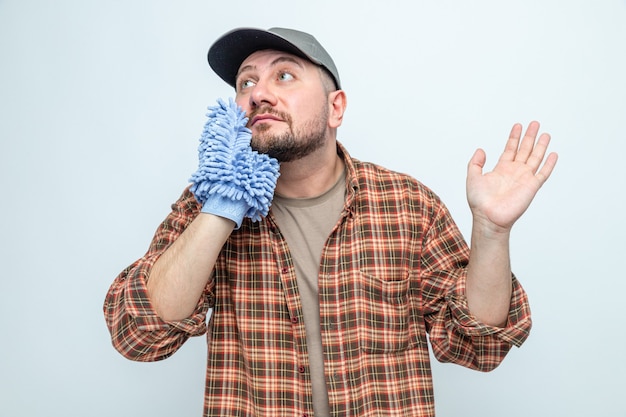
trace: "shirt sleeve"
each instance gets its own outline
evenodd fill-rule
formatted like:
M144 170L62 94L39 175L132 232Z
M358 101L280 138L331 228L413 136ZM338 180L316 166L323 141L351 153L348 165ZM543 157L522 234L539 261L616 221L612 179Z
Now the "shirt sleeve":
M504 328L487 325L477 320L469 310L466 295L467 266L469 259L469 248L446 208L440 203L428 230L424 234L421 275L422 300L425 320L434 355L440 362L451 362L482 371L490 371L500 364L512 346L521 346L528 336L532 325L529 303L525 292L515 276L511 276L513 289L507 324Z
M172 205L172 211L158 228L146 254L123 271L116 277L106 296L103 308L106 322L115 348L126 358L139 361L154 361L164 359L172 355L189 337L203 335L206 331L206 317L212 298L212 283L208 284L193 313L187 319L167 322L158 317L149 300L146 285L152 267L161 254L169 247L186 228L199 212L199 205L187 188L177 202Z

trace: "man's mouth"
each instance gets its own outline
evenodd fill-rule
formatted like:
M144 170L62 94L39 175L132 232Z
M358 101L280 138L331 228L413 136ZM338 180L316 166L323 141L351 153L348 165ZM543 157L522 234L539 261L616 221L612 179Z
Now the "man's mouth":
M258 123L260 123L268 121L282 121L282 119L277 116L267 113L263 113L265 114L260 114L255 116L251 119L250 126L252 126Z

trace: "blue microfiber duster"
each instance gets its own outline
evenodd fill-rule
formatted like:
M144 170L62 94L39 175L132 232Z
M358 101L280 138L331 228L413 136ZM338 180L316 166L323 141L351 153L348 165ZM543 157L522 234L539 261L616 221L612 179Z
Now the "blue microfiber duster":
M209 107L208 120L205 124L198 149L199 159L198 169L191 178L192 185L190 189L196 198L203 206L202 211L228 218L234 221L239 228L244 217L248 217L257 222L268 213L279 173L279 165L276 159L252 150L250 146L251 132L246 126L247 120L245 113L231 98L228 103L221 99L217 101L218 105Z

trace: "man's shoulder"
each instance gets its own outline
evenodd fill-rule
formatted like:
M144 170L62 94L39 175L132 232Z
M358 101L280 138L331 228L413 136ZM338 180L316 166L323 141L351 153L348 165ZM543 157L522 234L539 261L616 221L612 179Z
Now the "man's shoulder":
M366 181L377 181L388 182L394 184L398 186L421 187L425 187L421 182L411 175L391 169L382 165L373 162L363 161L352 157L352 163L357 177Z
M338 142L338 150L339 154L345 161L350 182L356 187L363 192L379 194L379 193L390 194L410 194L415 198L424 198L438 200L438 196L428 187L412 175L395 170L389 168L380 164L369 161L365 161L350 155L344 146Z
M351 158L351 164L353 168L355 179L358 184L358 189L362 192L369 194L384 195L388 195L392 198L404 198L423 200L429 200L433 203L438 203L440 199L434 191L413 176L409 174L397 171L373 162L363 161L355 158Z

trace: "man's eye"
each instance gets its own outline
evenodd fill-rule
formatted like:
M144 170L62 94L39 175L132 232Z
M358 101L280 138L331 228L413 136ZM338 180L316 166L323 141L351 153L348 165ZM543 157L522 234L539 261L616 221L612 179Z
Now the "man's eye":
M280 81L288 81L293 79L294 77L291 73L285 72L281 72L278 77Z
M241 89L249 88L250 87L254 86L254 82L252 80L248 79L244 80L239 83Z

